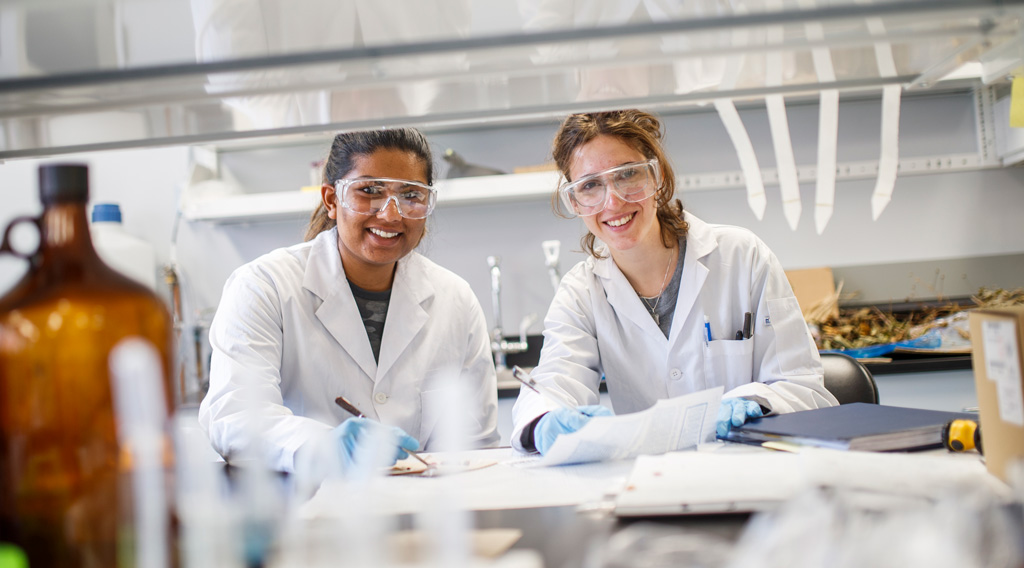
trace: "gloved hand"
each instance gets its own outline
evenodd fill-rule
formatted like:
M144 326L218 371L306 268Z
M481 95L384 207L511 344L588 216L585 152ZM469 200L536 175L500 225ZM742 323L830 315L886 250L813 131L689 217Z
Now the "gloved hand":
M389 465L393 465L397 460L408 457L406 450L419 450L419 442L399 427L390 427L369 419L352 417L346 420L334 429L333 434L337 440L343 463L347 467L354 463L358 445L369 435L376 434L378 429L384 430L384 438L396 444L393 455Z
M717 416L716 432L718 438L725 438L729 432L731 427L738 427L745 423L749 418L755 418L763 416L762 410L759 404L755 402L741 398L723 398Z
M570 434L582 428L594 416L612 416L613 412L606 407L599 405L578 406L575 410L559 408L545 414L536 425L534 431L534 443L538 451L543 455L552 447L557 437L564 434Z

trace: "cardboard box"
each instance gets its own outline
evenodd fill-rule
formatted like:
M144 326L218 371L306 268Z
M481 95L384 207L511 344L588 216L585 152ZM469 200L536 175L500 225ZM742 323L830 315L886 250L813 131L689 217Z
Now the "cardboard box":
M823 302L835 300L836 289L832 270L828 267L796 270L789 270L785 272L800 306L804 319L808 319L809 312ZM834 301L829 311L831 317L838 317L838 303Z
M1008 466L1014 461L1024 459L1024 370L1024 305L1012 308L975 310L970 312L969 321L972 346L972 362L980 416L981 440L988 472L1008 482Z

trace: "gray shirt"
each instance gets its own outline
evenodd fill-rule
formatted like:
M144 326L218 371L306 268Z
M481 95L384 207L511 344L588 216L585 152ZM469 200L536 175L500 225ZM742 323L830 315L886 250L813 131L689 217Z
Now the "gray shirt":
M640 296L642 302L654 318L667 339L670 330L680 284L686 246L686 242L683 238L679 243L677 263L672 277L660 295L652 298Z
M349 284L366 330L374 357L379 363L379 354L382 342L383 331L391 294L391 289L379 292L365 290L354 285L350 280Z

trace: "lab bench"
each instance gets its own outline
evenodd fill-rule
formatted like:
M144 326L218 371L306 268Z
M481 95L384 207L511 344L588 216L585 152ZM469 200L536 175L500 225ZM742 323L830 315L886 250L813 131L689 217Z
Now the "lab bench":
M445 493L440 484L458 492L466 516L460 521L467 530L514 529L519 534L510 551L533 551L540 556L531 562L505 563L496 560L492 566L609 567L639 566L664 551L654 545L659 539L680 562L690 546L694 554L713 553L718 560L699 565L725 566L724 559L743 550L750 551L749 531L776 531L785 541L781 516L763 518L761 513L660 514L644 517L615 516L616 493L628 490L632 460L550 467L522 466L523 458L501 448L458 454L493 457L498 460L493 466L432 479L401 476L381 479L367 503L377 515L392 516L391 531L426 530L423 523L432 492ZM821 494L837 520L847 508L859 515L866 502L847 501L851 491L875 492L875 498L883 497L889 490L887 506L876 501L870 514L884 526L885 516L912 505L919 488L904 488L901 496L899 467L894 474L895 485L869 479L853 479L849 486L839 483ZM311 523L329 522L354 513L344 499L346 482L331 481L307 502L296 502L292 518ZM906 454L900 460L940 460L944 464L972 465L978 461L977 454L952 454L940 450ZM757 508L792 514L792 503L817 490L782 485L773 504ZM851 521L845 526L820 526L816 529L833 543L855 546L842 531L872 530ZM940 503L917 502L922 511L934 510L938 516L942 507L958 507L969 513L979 504L963 494ZM1021 527L1020 504L1011 500L1004 503L1007 527ZM695 454L738 451L776 454L767 450L719 444ZM786 554L793 562L813 556L813 547L799 547ZM973 467L971 477L979 490L988 485L984 467ZM804 456L793 456L783 476L795 475L801 470ZM937 534L953 530L933 518L928 526L915 528ZM844 459L873 461L874 453L837 452ZM632 555L623 560L622 541L633 541ZM751 474L775 480L780 472L756 471ZM867 550L876 561L888 553L885 549ZM832 473L834 480L850 474L841 469ZM964 470L958 466L949 469L950 477ZM522 499L514 505L507 505L516 495ZM948 488L951 482L945 481L935 487ZM779 565L777 556L768 566ZM552 483L556 489L540 489ZM891 538L903 538L897 530ZM996 531L994 538L1006 537ZM991 519L976 519L980 524ZM444 453L434 456L445 460Z

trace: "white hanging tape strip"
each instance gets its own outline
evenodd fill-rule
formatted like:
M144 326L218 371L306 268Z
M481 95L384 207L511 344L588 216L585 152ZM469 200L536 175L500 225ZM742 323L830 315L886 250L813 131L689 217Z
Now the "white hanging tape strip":
M766 207L766 198L763 179L749 136L732 101L725 99L715 99L714 105L731 139L738 157L747 190L747 197L748 205L759 221L763 218Z
M733 102L728 99L715 99L714 105L732 142L739 161L746 188L748 205L758 220L763 219L766 207L766 197L762 175L751 141ZM735 87L744 58L739 54L728 57L720 89L728 91ZM732 32L732 45L737 46L746 46L749 40L749 33L744 29L739 29ZM746 11L740 6L735 10L738 14Z
M883 88L881 132L881 146L879 162L879 172L872 198L872 216L875 221L891 200L897 173L897 167L899 159L899 122L902 88L898 85L889 85ZM875 53L880 77L896 76L896 68L891 46L888 42L881 41L875 43ZM865 22L870 33L880 36L886 34L883 22L877 18L868 18Z
M879 173L874 191L872 195L872 219L876 221L891 199L897 174L899 158L899 123L901 96L902 89L900 85L889 85L883 88L881 149L879 161Z
M817 234L822 234L833 213L836 175L839 94L837 90L827 89L819 92L819 121L816 188L815 197L815 226ZM830 53L827 47L812 48L812 58L819 82L830 83L836 80ZM822 41L824 37L823 26L816 21L805 25L808 41ZM800 0L800 6L805 9L813 9L817 6L815 0Z
M819 95L819 129L816 189L815 196L815 226L817 234L822 234L833 213L836 184L839 91L831 89L821 91Z
M785 217L791 229L796 230L802 209L795 160L793 152L784 100L782 95L768 95L765 99L778 171L780 189ZM765 84L769 87L782 85L782 53L773 49L766 54ZM767 44L782 44L784 31L781 26L771 26L766 33ZM777 0L767 0L765 6L769 9L781 9L781 2Z

